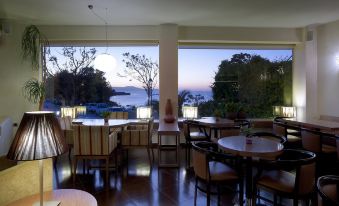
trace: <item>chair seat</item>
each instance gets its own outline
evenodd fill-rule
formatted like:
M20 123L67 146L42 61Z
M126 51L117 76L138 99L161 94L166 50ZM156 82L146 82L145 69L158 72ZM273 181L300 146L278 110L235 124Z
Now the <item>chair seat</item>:
M279 191L287 193L292 193L294 189L295 181L295 175L289 172L284 171L280 170L275 170L273 171L269 171L263 172L262 176L259 179L257 184L272 189L276 191Z
M291 143L296 142L300 142L301 141L301 137L300 136L290 135L291 134L287 135L287 141L289 142L293 142Z
M204 133L200 132L191 132L190 135L190 140L193 141L200 141L208 139Z
M236 180L239 178L235 170L224 164L220 162L214 161L210 161L209 164L211 180L214 181L221 181Z
M323 144L322 147L322 152L324 153L328 153L326 154L331 153L336 153L337 152L337 148L334 146L327 145Z

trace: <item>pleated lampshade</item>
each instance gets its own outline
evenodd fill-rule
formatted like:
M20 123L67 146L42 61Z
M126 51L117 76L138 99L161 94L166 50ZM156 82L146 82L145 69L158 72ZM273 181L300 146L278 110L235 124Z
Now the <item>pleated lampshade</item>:
M27 160L38 160L57 156L65 153L68 149L64 136L58 121L53 112L39 111L34 112L26 112L23 117L11 146L7 155L8 159L24 161Z

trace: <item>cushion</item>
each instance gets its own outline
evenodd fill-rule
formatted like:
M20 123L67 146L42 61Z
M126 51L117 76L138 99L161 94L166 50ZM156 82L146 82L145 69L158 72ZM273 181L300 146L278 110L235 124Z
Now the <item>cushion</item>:
M222 181L233 180L237 180L238 178L236 171L227 165L220 162L215 161L211 161L210 163L209 161L209 165L211 180L214 181Z
M325 153L336 153L337 152L337 148L334 146L332 146L324 144L322 146L322 152Z
M272 171L266 171L262 174L257 183L257 184L274 190L288 193L292 193L294 189L295 183L295 175L289 172L280 170L274 170Z

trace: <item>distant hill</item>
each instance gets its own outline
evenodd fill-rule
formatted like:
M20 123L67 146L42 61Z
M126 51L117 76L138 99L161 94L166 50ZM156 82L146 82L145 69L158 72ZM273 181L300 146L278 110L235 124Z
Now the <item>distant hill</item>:
M140 88L132 86L127 86L123 87L113 87L113 90L115 90L115 92L119 92L130 93L130 94L144 92L146 91L142 88ZM159 90L158 89L154 89L153 93L156 94L160 93L159 92Z

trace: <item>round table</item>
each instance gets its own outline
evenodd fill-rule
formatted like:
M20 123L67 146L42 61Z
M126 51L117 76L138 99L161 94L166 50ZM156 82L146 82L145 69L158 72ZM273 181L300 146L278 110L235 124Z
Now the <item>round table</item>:
M263 138L255 137L252 138L252 144L247 144L246 141L246 137L244 136L229 136L231 137L226 137L218 139L218 144L220 148L224 150L226 152L230 153L244 157L249 157L270 158L274 158L278 155L282 153L283 147L283 145L279 142Z
M252 143L247 145L245 136L231 136L229 137L224 137L219 139L218 142L219 148L225 151L225 152L244 157L246 158L246 197L250 206L252 203L252 193L253 187L252 183L253 179L252 174L252 158L254 157L266 159L273 159L277 156L282 153L283 145L279 142L263 138L255 137L252 138Z
M90 194L87 192L81 190L71 189L58 189L60 190L55 190L44 192L44 201L60 201L60 202L59 206L97 206L97 202L95 198ZM7 206L17 206L28 205L32 205L36 202L39 202L40 194L36 194L34 195L28 196L11 203Z

